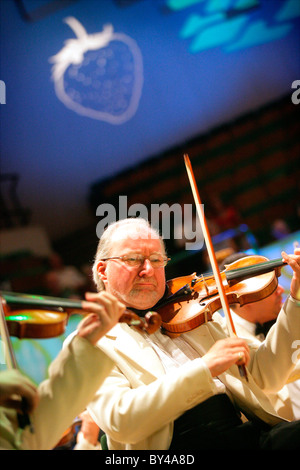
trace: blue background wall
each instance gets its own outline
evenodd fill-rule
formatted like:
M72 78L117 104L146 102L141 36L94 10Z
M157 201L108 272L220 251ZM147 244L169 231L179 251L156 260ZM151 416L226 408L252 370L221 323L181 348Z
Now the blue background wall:
M6 84L6 104L1 104L1 168L4 173L20 173L19 192L23 205L32 211L32 222L44 225L51 238L56 239L91 222L92 216L86 200L91 183L110 176L147 158L269 102L292 92L291 83L300 78L299 32L300 4L298 0L140 0L129 2L106 0L77 0L58 10L44 13L40 8L53 5L49 0L25 0L21 3L33 21L25 21L14 0L1 0L1 64L0 79ZM127 78L141 81L141 92L137 108L132 116L119 125L82 115L67 107L56 95L49 59L61 51L67 40L76 38L74 32L63 20L70 16L76 18L89 34L100 33L106 24L112 24L115 32L124 34L134 40L142 56L142 71L132 73L132 58L128 49L124 55L110 43L101 50L115 53L115 72L102 68L101 86L110 73L120 81L128 71ZM74 87L85 105L85 85L78 80ZM110 96L110 103L99 100L98 107L116 106L117 96ZM119 94L128 103L131 97L122 89ZM87 76L90 69L84 68ZM98 47L96 54L102 53Z

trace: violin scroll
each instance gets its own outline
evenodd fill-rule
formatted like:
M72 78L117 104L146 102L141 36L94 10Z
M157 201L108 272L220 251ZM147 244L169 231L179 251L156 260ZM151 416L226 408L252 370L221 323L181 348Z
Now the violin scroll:
M146 313L145 317L140 317L132 311L126 310L122 315L119 320L119 322L127 323L132 326L136 326L137 328L145 331L150 334L151 334L158 330L162 324L162 320L160 315L156 312L150 311Z

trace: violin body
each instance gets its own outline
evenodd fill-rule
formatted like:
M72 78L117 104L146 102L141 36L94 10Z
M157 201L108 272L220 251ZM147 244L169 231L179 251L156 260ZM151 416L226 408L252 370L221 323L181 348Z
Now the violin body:
M19 309L9 312L6 316L6 321L8 326L8 330L10 335L21 339L24 338L41 339L57 337L64 333L66 328L69 316L67 313L36 309Z
M220 297L214 276L197 276L195 272L194 274L173 279L167 283L169 295L157 310L162 319L162 327L169 336L175 336L198 327L203 323L212 320L213 313L222 308ZM278 285L278 281L277 277L279 273L276 269L258 275L256 274L248 277L252 267L254 268L253 272L257 273L257 265L263 271L269 268L266 257L255 255L245 257L227 266L221 274L222 281L227 299L229 304L239 303L241 306L247 303L255 302L267 297L273 293ZM248 279L243 279L245 275Z
M14 293L2 293L0 299L4 310L7 327L10 335L21 339L25 338L40 339L51 338L59 336L64 333L71 312L76 314L79 310L80 302L74 303L73 309L66 299L61 299L59 304L58 299ZM43 299L49 300L44 302Z

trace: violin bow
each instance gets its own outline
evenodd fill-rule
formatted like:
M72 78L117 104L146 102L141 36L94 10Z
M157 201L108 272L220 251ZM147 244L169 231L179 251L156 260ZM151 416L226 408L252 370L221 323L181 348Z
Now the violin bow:
M196 182L188 154L184 154L184 159L187 172L193 195L198 216L199 217L210 261L212 267L222 306L225 316L230 336L237 336L235 328L230 311L228 300L226 296L225 291L220 272L216 257L211 238L208 228L201 201ZM248 381L247 371L246 370L245 365L238 365L240 375Z

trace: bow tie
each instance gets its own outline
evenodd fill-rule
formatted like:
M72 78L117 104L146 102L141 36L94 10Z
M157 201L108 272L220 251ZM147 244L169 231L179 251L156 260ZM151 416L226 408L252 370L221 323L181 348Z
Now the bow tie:
M257 336L261 334L265 335L264 336L264 338L267 334L272 325L274 324L276 320L272 320L267 322L266 322L262 324L258 323L256 323L255 334Z

